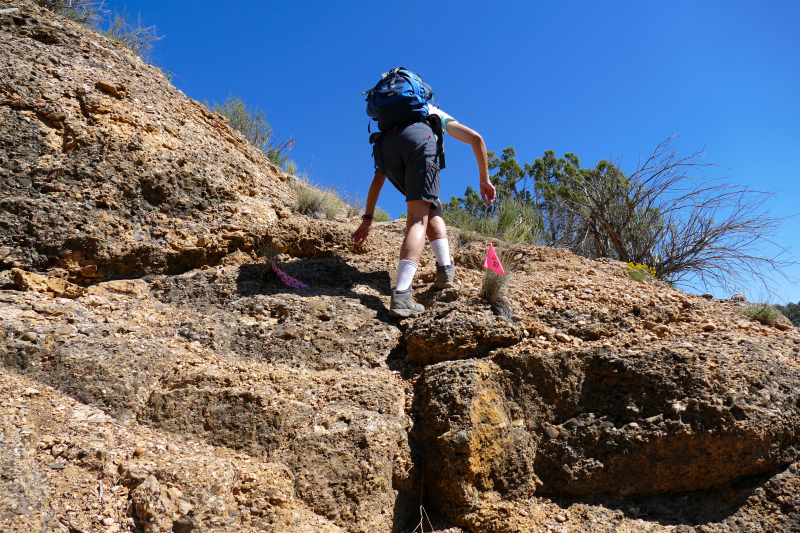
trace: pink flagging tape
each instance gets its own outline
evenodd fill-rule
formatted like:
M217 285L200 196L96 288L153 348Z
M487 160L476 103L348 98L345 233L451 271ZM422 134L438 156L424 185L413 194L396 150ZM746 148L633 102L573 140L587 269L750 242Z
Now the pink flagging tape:
M295 288L307 288L307 285L293 278L282 271L272 261L272 266L277 275L278 275L287 286Z
M490 244L484 264L484 267L491 270L496 272L502 276L504 274L504 270L496 254L492 242Z

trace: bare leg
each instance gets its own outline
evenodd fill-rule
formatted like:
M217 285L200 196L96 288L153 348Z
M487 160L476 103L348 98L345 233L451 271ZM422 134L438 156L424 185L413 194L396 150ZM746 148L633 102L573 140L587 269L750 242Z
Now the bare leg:
M406 234L400 250L400 260L408 260L418 264L424 248L429 218L430 206L430 202L421 200L407 202L407 211Z
M428 242L432 242L439 239L447 237L446 225L443 220L442 215L442 205L439 200L437 208L430 207L427 229L427 234Z

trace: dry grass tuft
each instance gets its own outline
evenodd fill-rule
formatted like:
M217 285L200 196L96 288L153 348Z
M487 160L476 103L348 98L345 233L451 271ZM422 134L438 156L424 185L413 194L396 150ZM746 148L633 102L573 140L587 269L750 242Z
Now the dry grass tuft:
M505 273L501 275L489 269L485 269L484 277L482 281L481 290L481 295L491 306L494 313L511 321L511 312L510 307L504 296L506 290L512 286L512 282L514 275L519 269L519 264L518 259L515 259L516 253L516 247L503 245L499 245L495 250Z
M748 306L742 310L742 313L748 317L765 325L771 326L783 315L774 307L767 303L760 303Z
M338 195L333 188L328 188L322 189L310 183L304 177L294 177L291 182L291 186L295 194L295 204L292 206L294 211L313 218L326 218L334 221L341 211L348 213L352 211Z

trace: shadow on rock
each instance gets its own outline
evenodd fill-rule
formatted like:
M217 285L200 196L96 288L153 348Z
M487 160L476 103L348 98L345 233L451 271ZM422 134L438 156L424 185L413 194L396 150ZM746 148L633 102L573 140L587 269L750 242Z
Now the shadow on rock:
M336 296L357 299L366 307L378 312L376 319L389 323L388 313L382 300L371 292L376 292L385 296L389 295L391 280L389 273L385 270L363 271L349 264L344 259L337 257L328 258L307 258L277 265L286 274L305 284L308 288L292 288L283 283L268 265L258 263L240 265L237 281L237 292L242 296L294 294L301 296Z
M613 509L632 519L678 527L677 531L694 531L694 527L701 526L703 531L730 531L728 524L732 522L742 531L757 531L765 526L759 517L754 516L754 510L761 508L781 508L782 515L779 523L771 524L770 531L796 531L800 520L795 503L797 487L800 482L797 465L793 464L788 468L772 471L761 475L743 478L733 483L698 491L634 497L629 499L606 497L583 499L555 498L551 500L567 511L571 509L573 513L587 506Z

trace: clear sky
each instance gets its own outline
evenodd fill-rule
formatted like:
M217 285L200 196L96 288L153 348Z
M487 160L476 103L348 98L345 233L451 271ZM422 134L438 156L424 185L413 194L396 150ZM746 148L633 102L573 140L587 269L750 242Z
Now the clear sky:
M622 156L623 170L629 171L663 139L676 133L675 148L686 153L705 148L705 162L723 166L705 172L709 178L725 176L734 182L777 193L770 204L774 215L800 214L800 171L796 161L800 141L800 1L606 1L514 2L440 1L427 3L298 1L280 2L246 0L174 2L147 0L109 0L105 7L140 14L145 25L156 25L164 39L155 44L154 63L179 75L174 84L193 99L222 102L230 92L263 109L281 139L295 138L292 159L319 184L345 187L365 196L373 174L362 91L372 88L382 72L401 65L420 73L438 94L442 109L482 134L490 151L513 145L519 160L531 162L547 149L578 154L584 167L611 156ZM447 144L448 168L442 172L442 199L463 195L468 184L477 189L478 173L470 148L449 137ZM782 225L777 242L790 249L787 259L800 260L800 217ZM404 198L387 183L378 204L397 218L405 209ZM777 303L800 302L800 284L779 278ZM800 266L787 271L800 279ZM757 288L747 296L757 300Z

